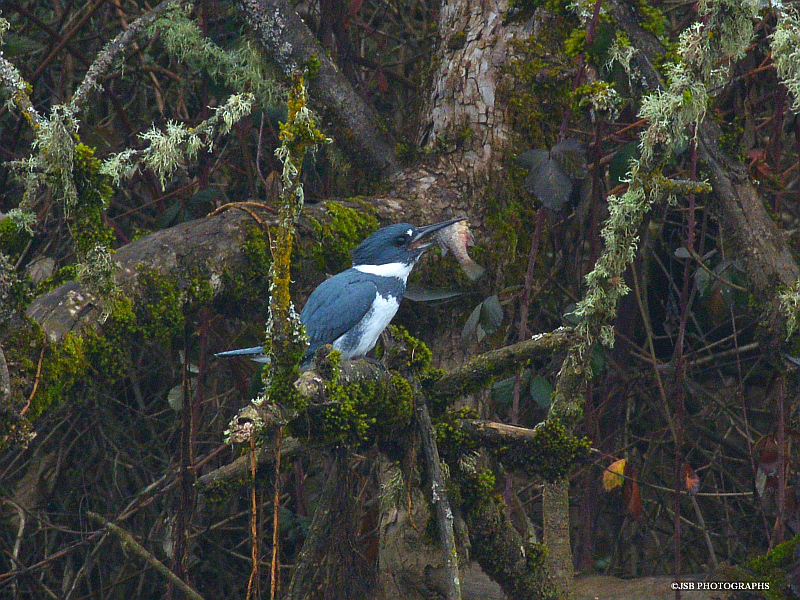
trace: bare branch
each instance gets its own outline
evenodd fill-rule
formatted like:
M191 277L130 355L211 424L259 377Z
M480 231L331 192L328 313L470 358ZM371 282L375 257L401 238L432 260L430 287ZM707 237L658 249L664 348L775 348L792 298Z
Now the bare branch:
M170 582L177 588L183 592L186 597L192 600L204 600L204 598L189 586L135 540L128 532L96 513L90 511L86 513L91 519L101 524L116 536L120 541L124 548L134 553L150 565L161 575Z

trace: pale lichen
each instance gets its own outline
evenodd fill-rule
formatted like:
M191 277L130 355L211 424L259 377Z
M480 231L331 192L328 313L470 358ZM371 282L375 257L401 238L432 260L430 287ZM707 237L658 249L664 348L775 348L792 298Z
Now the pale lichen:
M109 176L116 182L135 173L138 165L142 164L155 172L163 186L184 161L196 159L198 152L202 149L212 150L217 136L228 134L236 123L251 112L255 98L251 93L231 95L223 106L212 107L214 114L194 127L188 127L181 123L169 121L163 131L154 126L139 136L149 142L149 147L140 151L126 150L112 155L103 161L101 172Z
M213 79L239 92L247 90L254 95L262 106L270 105L281 92L280 86L267 74L265 66L269 63L248 40L233 50L225 50L203 35L198 24L190 18L192 8L191 4L169 8L162 17L154 22L151 28L165 45L169 53L191 66L204 71Z
M771 48L772 56L778 76L794 98L791 105L793 112L800 112L800 18L795 10L778 11L778 22L772 37Z
M797 329L800 318L800 279L790 288L782 291L778 293L779 305L781 311L786 318L787 337L787 341Z

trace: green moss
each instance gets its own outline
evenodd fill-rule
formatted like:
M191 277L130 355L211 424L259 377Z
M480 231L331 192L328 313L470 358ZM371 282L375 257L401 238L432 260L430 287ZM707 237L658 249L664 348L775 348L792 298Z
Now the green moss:
M216 308L227 314L245 310L247 315L241 314L236 316L248 316L257 313L265 314L267 302L269 298L269 270L271 263L271 257L268 238L265 232L257 226L251 226L245 233L245 240L242 247L245 263L239 269L224 271L222 276L224 293L219 296L215 302Z
M26 246L31 237L31 235L21 228L10 218L5 218L0 221L0 252L16 259Z
M324 409L319 420L312 416L307 424L316 441L323 440L327 444L342 444L356 448L372 446L377 443L394 455L397 443L405 439L408 429L413 423L414 392L409 382L398 373L394 373L387 379L357 383L341 381L338 369L333 368L333 379L327 382L327 394L332 404Z
M144 339L160 345L169 345L174 337L183 334L185 323L185 318L183 310L185 295L175 282L155 270L144 267L139 267L139 283L142 299L133 304L133 312L135 316L138 330Z
M587 458L592 443L586 438L578 438L567 431L566 427L556 419L549 419L535 427L536 437L528 442L516 444L512 447L498 446L492 449L503 464L512 469L518 469L530 474L536 474L551 482L568 474L572 467Z
M572 30L564 42L565 54L571 58L575 58L584 51L586 39L586 30L581 28L577 28Z
M430 349L420 340L414 337L403 327L390 325L389 329L394 342L388 351L387 364L403 373L421 374L429 368L432 356Z
M436 434L436 439L440 454L449 462L455 461L463 454L477 449L478 445L473 439L463 432L459 424L460 419L478 419L478 413L473 408L467 407L446 410L436 421L434 427Z
M101 161L95 158L95 149L79 142L75 148L75 155L73 175L79 200L71 211L70 216L74 250L77 257L82 260L88 252L98 245L109 247L114 240L113 229L104 222L104 214L113 191L110 185L110 177L100 174Z
M312 249L312 256L315 260L319 269L329 273L337 273L351 266L350 251L360 244L362 240L379 228L375 208L365 202L358 202L359 210L344 205L333 201L327 201L325 204L328 220L324 222L312 222L319 240L319 245Z
M315 78L317 75L321 67L321 62L319 57L315 52L307 59L305 63L305 67L306 73L309 78Z
M790 570L795 563L794 556L796 547L800 540L800 536L795 536L794 538L777 546L765 555L755 558L736 568L736 578L741 581L751 583L758 583L769 582L769 590L758 590L769 600L783 600L787 598L794 597L789 590L789 576Z
M647 31L659 37L663 36L667 30L668 20L662 11L657 7L653 5L646 0L637 0L636 5L638 11L642 18L639 21L640 26Z

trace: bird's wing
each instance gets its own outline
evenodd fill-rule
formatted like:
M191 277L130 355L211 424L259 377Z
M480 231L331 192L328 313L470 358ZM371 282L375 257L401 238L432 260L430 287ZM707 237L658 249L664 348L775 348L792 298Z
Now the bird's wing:
M377 286L361 273L353 269L349 269L321 283L310 295L300 315L301 322L305 325L309 341L307 354L311 354L324 344L332 343L358 323L370 309L377 294Z

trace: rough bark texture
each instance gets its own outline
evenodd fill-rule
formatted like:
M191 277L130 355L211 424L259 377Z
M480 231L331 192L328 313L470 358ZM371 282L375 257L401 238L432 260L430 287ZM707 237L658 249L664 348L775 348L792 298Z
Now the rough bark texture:
M431 571L439 569L443 563L441 552L427 540L424 533L427 521L430 517L429 506L421 491L417 488L408 489L407 503L404 508L394 505L382 507L379 523L379 553L378 598L382 600L425 600L437 594L437 587L431 584L430 577L424 576ZM396 481L398 466L382 458L379 473L379 482L384 491Z
M470 167L471 173L462 173L464 182L473 184L494 165L498 153L509 140L503 108L496 100L501 72L500 67L507 61L512 41L522 28L503 24L503 15L508 11L508 3L504 0L490 3L459 0L445 0L439 11L437 61L432 73L431 88L419 137L420 146L432 148L436 145L452 146L458 141L463 165Z
M189 275L190 270L204 274L215 293L222 292L222 275L225 270L242 268L245 258L242 248L248 228L256 224L246 212L228 211L217 216L189 222L150 234L119 249L114 257L119 266L114 277L124 293L133 298L138 297L138 281L142 271L156 271L174 282ZM27 316L40 324L51 342L59 342L67 332L79 333L98 325L103 314L97 300L78 283L69 282L32 301L27 310Z
M309 82L311 96L325 107L338 124L338 135L348 140L340 147L351 150L351 159L368 171L377 171L377 174L387 175L397 170L398 166L394 142L382 130L377 113L356 92L297 14L285 0L239 0L251 26L255 30L268 53L287 75L315 63L319 65Z
M563 592L571 589L574 575L570 542L569 496L569 478L562 478L553 483L546 483L543 487L543 542L548 550L547 561L547 569L550 576L557 589Z

